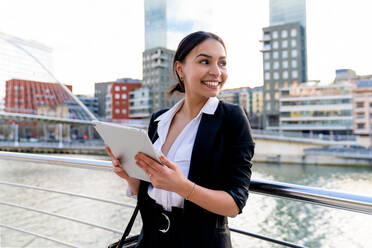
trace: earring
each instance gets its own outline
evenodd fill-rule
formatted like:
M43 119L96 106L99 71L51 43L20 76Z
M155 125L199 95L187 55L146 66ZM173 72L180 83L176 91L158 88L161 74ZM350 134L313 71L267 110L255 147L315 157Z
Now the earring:
M183 77L180 77L180 81L183 82Z

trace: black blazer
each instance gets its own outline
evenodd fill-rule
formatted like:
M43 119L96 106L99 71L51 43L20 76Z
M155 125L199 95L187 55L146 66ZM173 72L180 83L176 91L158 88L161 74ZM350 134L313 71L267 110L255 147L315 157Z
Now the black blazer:
M220 101L214 115L203 114L197 133L192 153L188 179L197 184L210 189L223 190L230 194L236 203L241 213L248 197L248 191L251 175L251 162L254 152L254 144L248 119L240 107ZM185 226L184 236L182 241L183 247L224 247L231 247L230 235L227 224L227 217L215 214L208 211L189 201L185 200L184 204ZM167 110L164 110L154 113L150 121L148 133L151 140L154 143L158 137L157 132L157 124L154 120ZM148 182L141 181L138 199L141 212L141 202L143 198L140 194L147 194Z

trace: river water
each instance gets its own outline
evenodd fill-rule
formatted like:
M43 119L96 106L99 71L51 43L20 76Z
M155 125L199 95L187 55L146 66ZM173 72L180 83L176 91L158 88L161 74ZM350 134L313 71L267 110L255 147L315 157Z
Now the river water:
M372 247L372 216L319 206L254 194L250 194L249 200L241 215L229 220L230 226L248 231L281 239L310 247ZM49 188L124 202L135 203L134 200L125 197L126 183L110 171L64 167L51 165L0 160L0 180L17 183ZM57 194L0 185L0 201L18 204L76 218L120 230L124 228L133 209L95 201ZM351 193L372 196L372 168L332 166L333 167L318 166L259 164L254 164L253 171L253 178L291 183L318 187ZM0 204L0 223L33 232L77 245L81 247L107 247L108 243L118 239L119 235L103 230L50 216ZM0 227L0 247L39 247L66 247L61 245L26 234ZM233 246L238 248L249 247L282 247L253 238L233 233L232 238ZM141 221L138 217L132 233L138 233L141 227ZM108 159L107 157L83 156L87 158Z

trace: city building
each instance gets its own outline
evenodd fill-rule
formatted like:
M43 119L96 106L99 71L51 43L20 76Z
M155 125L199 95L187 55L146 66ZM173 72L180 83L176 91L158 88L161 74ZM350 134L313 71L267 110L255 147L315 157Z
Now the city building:
M252 128L257 129L262 129L262 118L263 96L263 91L262 87L257 87L253 88L247 87L243 87L239 88L222 90L218 96L218 98L226 102L237 105L241 106L247 115L250 121Z
M5 103L4 110L7 112L11 112L29 114L38 114L45 113L41 115L49 114L53 113L45 109L55 110L59 105L67 104L71 98L69 94L64 90L60 84L56 83L50 83L33 81L17 79L12 79L7 81L6 82L6 88ZM67 85L68 88L72 91L72 85Z
M191 0L187 1L187 5L183 0L144 0L145 20L145 50L151 49L159 47L175 50L183 37L192 32L200 30L211 30L212 8L190 8L189 6L199 6L198 0ZM206 0L202 2L206 5L208 2L212 4L212 0Z
M362 78L356 79L354 83L353 92L353 119L354 121L353 126L354 134L365 136L372 136L372 75Z
M99 98L85 95L77 95L77 97L89 110L92 113L96 116L98 116L98 99Z
M109 82L95 83L95 96L98 101L98 115L102 118L107 120L116 121L130 119L129 112L130 114L129 105L130 106L129 102L130 92L141 87L142 85L140 80L128 78L123 78L115 81Z
M264 125L266 129L278 129L279 121L279 97L281 88L287 88L307 81L307 63L306 40L306 4L305 0L270 0L270 26L263 28L263 37L261 41L263 43L263 47L261 51L263 55L264 103L263 109L264 117Z
M143 88L136 89L130 92L130 103L129 116L130 118L141 119L145 119L150 118L151 114L151 110L152 106L151 101L151 93L149 88L147 87L141 87Z
M256 87L252 89L252 98L251 96L252 101L250 111L250 113L254 114L261 115L263 110L263 88L261 85L260 87Z
M285 131L294 131L312 134L341 135L348 135L353 133L353 116L352 111L353 107L352 100L352 83L350 82L336 83L324 85L317 82L310 82L294 85L290 87L280 89L280 130Z
M5 104L4 100L5 94L5 82L14 78L41 82L56 82L39 63L53 73L53 60L52 49L38 42L24 39L0 32L0 60L1 64L0 69L0 111L4 110Z
M352 80L356 79L358 77L355 71L350 69L337 69L335 73L337 73L336 74L335 78L334 83L349 82Z
M288 23L299 22L302 27L306 27L306 0L270 0L270 26L280 25Z
M172 85L176 83L173 73L173 61L174 51L183 37L192 32L202 30L211 30L212 18L212 9L203 7L190 9L188 6L200 6L199 0L190 0L186 3L181 0L144 0L145 20L145 50L143 53L143 86L150 89L150 101L151 107L150 112L154 112L158 110L172 107L174 103L180 99L181 95L174 94L170 99L167 94ZM205 0L202 5L207 5L208 2L212 4L212 0Z
M175 104L175 103L180 97L176 95L173 96L169 99L167 94L172 85L176 83L175 77L173 73L173 63L174 51L159 47L144 51L143 56L143 86L150 89L150 98L151 108L150 112L154 112L161 109L169 108Z

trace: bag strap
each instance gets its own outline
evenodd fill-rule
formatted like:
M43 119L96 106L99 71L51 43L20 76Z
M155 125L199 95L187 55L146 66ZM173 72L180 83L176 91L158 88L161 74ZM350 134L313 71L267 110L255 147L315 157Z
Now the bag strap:
M122 248L127 237L129 235L135 220L139 210L138 202L137 204L132 215L124 232L122 237L119 242L117 246L117 248Z

